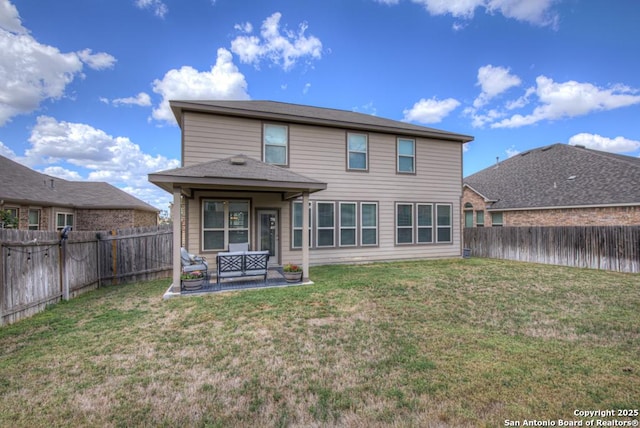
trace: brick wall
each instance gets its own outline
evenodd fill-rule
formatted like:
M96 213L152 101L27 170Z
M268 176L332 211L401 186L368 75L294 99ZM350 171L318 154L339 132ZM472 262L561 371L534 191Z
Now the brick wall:
M487 202L485 202L484 198L479 195L473 191L466 187L463 190L462 202L461 204L462 210L461 220L462 224L461 225L463 228L465 225L465 217L464 212L470 209L465 207L466 204L469 203L473 206L474 216L473 215L474 228L477 224L477 211L484 211L484 227L491 227L491 217L490 213L486 210Z
M125 209L79 209L76 211L75 226L74 230L83 231L104 230L121 229L138 227L155 226L158 224L157 213L153 212L139 210Z
M632 207L590 208L574 209L560 209L540 210L518 211L509 211L504 213L504 226L594 226L617 225L640 225L640 206L634 206Z
M158 226L158 214L155 212L144 211L140 210L136 210L134 213L134 227L139 227Z
M503 211L503 226L595 226L618 225L640 225L640 205L636 206L624 207L582 208L514 211ZM491 213L485 209L487 204L482 197L470 189L465 187L463 191L462 204L462 224L464 228L464 207L466 203L472 203L474 212L474 228L476 225L476 211L484 209L484 227L491 227Z
M76 212L74 230L79 231L105 230L131 228L134 227L134 221L133 210L103 209L78 209Z

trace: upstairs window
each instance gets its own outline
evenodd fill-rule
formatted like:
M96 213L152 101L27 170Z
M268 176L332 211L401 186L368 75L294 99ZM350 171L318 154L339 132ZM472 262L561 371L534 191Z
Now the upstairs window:
M347 163L348 161L347 170L365 171L368 170L368 138L366 134L347 133Z
M288 165L288 127L284 125L265 124L264 127L263 137L264 141L264 162L269 164L278 165Z
M402 173L415 173L415 140L409 139L399 138L397 141L397 172Z

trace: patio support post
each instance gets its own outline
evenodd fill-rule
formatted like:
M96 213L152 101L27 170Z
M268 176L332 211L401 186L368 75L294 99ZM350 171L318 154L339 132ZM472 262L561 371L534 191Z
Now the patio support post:
M309 191L303 192L302 215L302 254L303 282L309 282L309 231L310 227L309 210Z
M180 293L181 289L180 281L181 271L181 261L180 256L182 224L181 213L181 188L177 187L174 187L173 192L173 204L172 209L173 229L173 265L172 288L171 292Z

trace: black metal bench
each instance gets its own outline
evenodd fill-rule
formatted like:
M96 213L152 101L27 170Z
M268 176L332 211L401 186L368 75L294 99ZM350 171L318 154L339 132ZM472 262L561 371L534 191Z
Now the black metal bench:
M221 279L228 278L246 277L255 276L263 276L265 282L267 278L268 268L269 251L243 251L239 252L234 252L218 253L216 258L217 270L217 285L220 285Z

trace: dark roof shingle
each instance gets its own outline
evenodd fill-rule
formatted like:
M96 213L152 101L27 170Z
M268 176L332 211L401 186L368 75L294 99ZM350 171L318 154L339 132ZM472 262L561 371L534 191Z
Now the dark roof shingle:
M493 202L491 209L515 209L610 205L640 205L640 158L615 154L563 144L555 144L519 154L465 178L463 183Z
M181 111L200 111L237 116L276 120L285 120L290 122L330 126L338 126L350 129L357 129L428 137L461 142L473 141L473 137L409 123L351 111L271 101L252 100L248 101L200 100L175 100L170 102L173 112L180 124Z
M156 208L105 182L89 182L69 181L40 173L0 155L0 200L81 208L122 209L137 209L147 211L158 211Z

